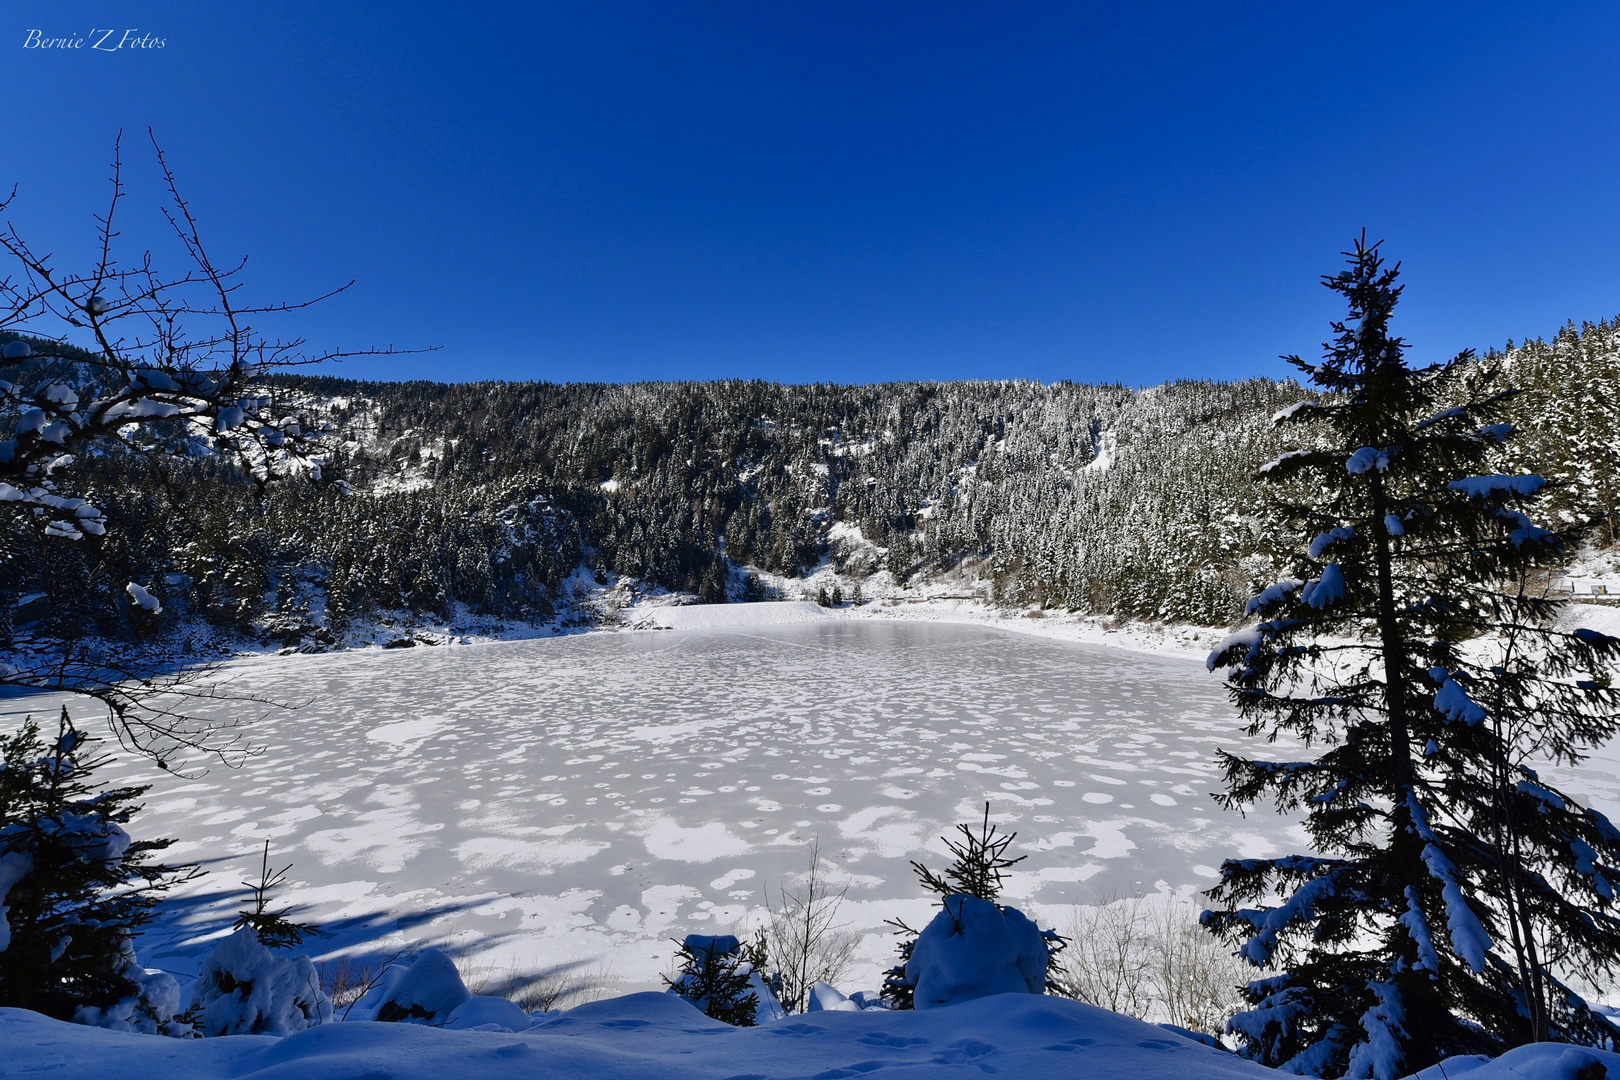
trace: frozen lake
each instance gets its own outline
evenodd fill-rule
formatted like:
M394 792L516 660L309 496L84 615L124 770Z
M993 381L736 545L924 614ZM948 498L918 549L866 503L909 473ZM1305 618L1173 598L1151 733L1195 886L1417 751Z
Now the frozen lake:
M1208 886L1222 858L1302 848L1302 832L1265 811L1245 818L1216 808L1214 750L1246 743L1219 681L1200 664L959 625L830 620L751 629L592 634L548 640L242 660L227 665L237 690L309 704L269 716L252 730L262 755L192 780L163 775L140 761L120 761L116 778L153 783L136 835L178 837L173 856L203 862L212 872L175 899L140 947L146 964L193 972L207 937L221 930L266 837L277 863L294 863L287 899L330 930L313 951L392 951L425 938L491 950L492 964L536 968L577 960L628 985L656 983L673 950L672 936L741 926L762 908L762 887L803 869L813 837L849 888L845 917L866 935L849 989L873 986L894 952L885 917L927 918L908 859L944 866L938 836L990 809L1024 855L1007 898L1061 930L1069 907L1108 894Z

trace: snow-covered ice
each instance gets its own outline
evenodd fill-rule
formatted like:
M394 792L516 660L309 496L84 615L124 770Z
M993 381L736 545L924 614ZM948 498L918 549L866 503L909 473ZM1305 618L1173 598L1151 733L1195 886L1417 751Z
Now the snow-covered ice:
M762 909L762 888L802 869L814 837L850 889L843 913L864 938L845 990L872 989L895 954L886 917L926 924L935 902L921 894L906 860L946 864L938 837L981 813L983 800L1029 858L1012 873L1005 898L1045 926L1064 927L1070 906L1106 894L1208 886L1222 857L1275 855L1304 845L1297 827L1264 810L1244 817L1215 808L1214 748L1245 743L1220 683L1196 663L951 624L817 618L804 624L590 635L487 644L244 659L225 666L234 693L268 696L300 707L270 711L251 731L264 752L241 766L186 780L125 759L106 778L154 783L134 827L140 835L180 838L171 854L216 871L177 892L139 945L143 963L193 974L241 901L236 884L270 839L273 858L295 864L285 899L328 930L311 951L386 954L431 944L483 953L491 966L536 969L571 963L607 972L621 988L658 987L680 935L742 930ZM10 717L52 710L43 700L4 702Z

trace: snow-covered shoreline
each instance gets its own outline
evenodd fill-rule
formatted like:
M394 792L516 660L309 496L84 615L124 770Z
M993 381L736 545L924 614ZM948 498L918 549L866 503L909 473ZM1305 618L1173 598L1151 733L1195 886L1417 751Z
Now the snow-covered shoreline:
M1170 624L1128 623L1102 617L1052 610L1014 609L994 606L983 601L933 597L905 598L896 597L853 605L824 608L807 601L772 601L718 605L649 605L623 611L630 629L721 630L806 622L819 619L882 620L955 624L995 629L1060 642L1109 647L1161 657L1202 661L1226 629Z
M900 601L876 602L835 612L837 617L893 619L907 621L954 623L986 627L1055 641L1102 646L1168 658L1203 661L1212 647L1228 632L1224 629L1175 624L1124 622L1108 618L1053 610L1041 611L997 607L983 602L948 599L924 599Z

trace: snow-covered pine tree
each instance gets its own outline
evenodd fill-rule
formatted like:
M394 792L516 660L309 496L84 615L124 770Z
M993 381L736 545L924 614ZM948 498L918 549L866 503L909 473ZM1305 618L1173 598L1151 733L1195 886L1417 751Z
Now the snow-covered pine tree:
M1223 753L1227 807L1242 808L1270 799L1284 812L1301 812L1316 854L1225 862L1205 925L1235 943L1247 961L1275 972L1248 985L1249 1009L1232 1021L1248 1055L1270 1065L1319 1076L1396 1077L1459 1053L1490 1052L1534 1039L1597 1040L1618 1034L1559 978L1612 971L1620 952L1613 883L1620 880L1620 831L1537 776L1532 760L1568 763L1615 732L1616 696L1601 673L1620 656L1620 641L1591 631L1554 632L1557 604L1534 586L1565 550L1562 538L1533 524L1525 513L1545 485L1538 475L1494 475L1491 460L1513 429L1496 421L1513 392L1491 389L1491 372L1464 353L1448 363L1414 370L1388 324L1402 287L1363 235L1343 272L1323 280L1350 305L1319 365L1289 358L1323 394L1281 412L1278 423L1312 423L1316 441L1261 468L1280 487L1279 518L1304 542L1290 578L1267 588L1247 605L1258 621L1220 644L1208 665L1227 668L1230 692L1254 735L1285 736L1326 747L1314 760L1264 762Z
M152 916L160 894L194 870L150 862L150 855L170 845L170 840L132 840L123 827L139 808L135 801L147 788L123 787L97 791L91 775L108 759L89 753L90 739L74 727L64 706L56 738L47 745L32 719L0 743L0 1005L31 1009L62 1019L85 1019L106 1026L128 1025L144 1030L165 1030L178 1004L179 988L164 975L162 988L135 961L132 938ZM153 994L173 1000L150 1001Z
M756 1026L760 1003L759 995L750 978L753 968L739 939L731 935L690 935L678 943L677 956L682 965L676 978L665 980L672 992L686 999L707 1016L735 1026Z

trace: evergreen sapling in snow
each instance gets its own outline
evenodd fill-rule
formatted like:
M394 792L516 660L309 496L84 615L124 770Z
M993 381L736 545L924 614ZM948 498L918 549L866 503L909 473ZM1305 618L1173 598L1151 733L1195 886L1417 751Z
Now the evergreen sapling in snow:
M284 882L291 864L276 871L269 864L269 841L265 841L258 882L243 882L253 895L252 905L242 910L232 928L234 933L220 942L204 962L192 990L189 1006L183 1018L207 1036L239 1034L289 1035L332 1020L333 1006L310 959L304 956L286 957L273 952L302 944L304 937L320 934L319 928L290 921L285 911L271 910L271 892Z
M297 923L288 918L286 910L276 911L270 909L270 892L284 883L291 864L277 870L272 869L269 862L269 841L266 839L261 862L261 873L258 881L242 883L253 893L252 908L241 910L233 926L234 930L251 929L262 944L271 949L282 949L301 945L305 936L316 936L322 932L314 925Z
M151 862L150 855L171 845L171 840L133 840L124 828L140 807L135 801L147 788L131 786L99 790L91 777L109 758L89 753L90 739L74 727L64 706L55 739L47 744L30 718L16 734L0 739L0 1005L34 1010L61 1019L150 1032L174 1033L172 1019L179 1003L179 987L166 975L148 973L136 962L132 940L153 916L161 892L196 873L194 869Z
M672 992L688 1000L707 1016L735 1026L755 1026L760 1003L758 992L752 985L750 977L754 969L739 939L731 935L689 935L677 945L681 969L675 978L665 980Z
M1620 831L1539 777L1532 761L1569 765L1614 733L1617 699L1600 674L1620 656L1620 640L1587 630L1554 631L1559 605L1533 586L1565 556L1566 541L1527 516L1546 486L1539 475L1500 475L1492 468L1514 429L1499 420L1514 391L1494 388L1496 373L1465 352L1450 362L1414 370L1388 324L1402 287L1363 237L1344 271L1323 281L1350 306L1320 364L1289 358L1322 393L1279 413L1278 424L1309 424L1318 437L1260 469L1279 491L1278 517L1301 542L1291 574L1248 602L1256 622L1218 645L1208 666L1227 669L1230 694L1256 736L1289 737L1324 749L1305 761L1261 761L1224 753L1225 806L1242 809L1269 799L1283 812L1301 812L1316 854L1226 861L1205 924L1269 974L1248 985L1249 1008L1231 1022L1246 1054L1266 1064L1313 1075L1394 1078L1458 1054L1491 1053L1532 1040L1602 1041L1618 1034L1563 981L1571 975L1600 980L1620 958L1614 889L1620 878Z
M1009 858L1006 853L1017 833L1001 834L990 820L988 802L979 830L959 822L960 841L942 838L954 858L942 875L914 860L911 865L924 888L940 897L942 911L921 932L896 919L889 922L903 938L897 949L899 963L886 971L879 997L889 1008L905 1010L999 991L1066 994L1059 977L1063 971L1055 958L1068 944L1056 931L1039 929L1017 909L998 903L1006 871L1028 856ZM932 995L923 983L930 975L937 992ZM942 953L964 953L942 962Z

